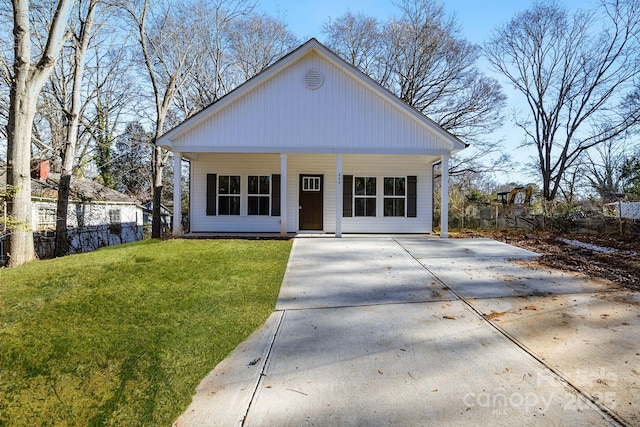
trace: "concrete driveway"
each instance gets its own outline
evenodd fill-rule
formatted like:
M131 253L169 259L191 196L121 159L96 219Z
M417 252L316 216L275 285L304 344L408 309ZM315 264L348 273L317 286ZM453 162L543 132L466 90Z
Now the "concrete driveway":
M203 380L186 412L176 422L177 426L407 425L640 425L640 299L637 294L583 277L529 266L533 253L487 239L443 239L405 236L375 237L347 237L341 238L296 238L275 312L268 321Z

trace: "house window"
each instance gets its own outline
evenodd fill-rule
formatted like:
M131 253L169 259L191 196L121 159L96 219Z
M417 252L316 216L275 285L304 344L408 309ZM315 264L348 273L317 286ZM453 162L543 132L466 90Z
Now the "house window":
M121 220L121 213L120 209L108 209L109 225L109 231L113 234L119 235L122 231Z
M38 220L37 227L38 225L38 230L42 231L47 230L56 230L56 209L48 208L38 208Z
M219 177L218 190L218 211L219 215L240 215L240 176L223 176L225 175Z
M248 215L263 215L268 216L270 211L269 207L270 201L270 176L248 176Z
M320 177L303 177L303 191L319 191L321 190L320 185Z
M406 194L406 178L402 177L384 177L384 216L405 216Z
M354 194L355 216L369 216L376 217L376 177L354 177Z
M121 222L121 214L120 209L111 209L108 211L109 219L109 224L120 224Z

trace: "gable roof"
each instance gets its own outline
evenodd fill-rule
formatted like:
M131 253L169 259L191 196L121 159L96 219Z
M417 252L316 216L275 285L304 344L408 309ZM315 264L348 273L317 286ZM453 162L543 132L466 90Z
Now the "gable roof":
M118 191L107 187L95 181L76 177L72 177L70 188L70 200L89 202L100 202L137 203L136 199ZM50 199L57 199L58 195L58 187L60 178L60 174L56 173L49 173L46 179L31 178L32 197L38 197ZM0 170L0 189L6 187L6 170Z
M356 68L346 62L315 39L311 39L203 110L167 132L158 140L158 144L170 150L181 152L333 152L350 153L449 154L465 148L464 143ZM302 89L302 80L307 78L309 70L316 71L322 80L325 73L334 78L324 95L311 95L322 90ZM334 133L327 133L326 129L335 125Z

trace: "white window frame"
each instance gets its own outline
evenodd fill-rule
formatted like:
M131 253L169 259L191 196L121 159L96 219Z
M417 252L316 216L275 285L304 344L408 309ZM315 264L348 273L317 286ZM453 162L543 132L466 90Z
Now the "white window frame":
M121 209L113 208L108 210L108 214L109 222L110 225L114 225L121 224Z
M302 190L305 191L310 191L308 192L314 191L318 192L321 191L320 183L322 179L318 176L305 176L303 177L303 181Z
M240 216L242 207L242 175L223 174L225 175L218 175L217 179L216 194L217 211L219 216ZM229 198L236 197L238 198L238 213L221 213L221 209L220 204L221 197ZM220 190L221 180L224 178L237 178L239 182L238 183L238 188L237 193L231 193L231 185L229 185L229 193L221 193Z
M247 216L271 216L271 205L272 201L271 197L272 191L272 179L271 175L254 175L247 175ZM250 202L251 198L256 198L267 199L267 214L253 213L250 212ZM258 180L258 193L251 193L250 182L252 177L256 177ZM268 179L268 184L267 193L261 193L260 190L261 190L260 179L264 177Z
M384 176L382 184L383 188L382 192L383 202L382 204L383 216L391 218L396 217L398 218L407 216L407 176ZM404 209L402 215L387 215L385 207L387 199L399 200L403 200ZM400 195L396 194L396 184L395 180L402 179L404 180L404 194ZM393 192L395 194L386 194L386 179L394 179Z
M378 177L372 176L353 176L353 217L377 217L377 208L378 204L377 200L378 196L377 197L378 191L377 186L379 181ZM375 206L373 215L366 215L366 207L363 215L359 215L356 206L356 199L364 200L373 200ZM364 190L365 194L358 195L356 188L356 183L358 179L364 179ZM375 181L374 190L374 194L367 194L367 180L374 179Z
M38 230L55 230L57 221L57 212L55 208L39 207L38 210L37 226Z

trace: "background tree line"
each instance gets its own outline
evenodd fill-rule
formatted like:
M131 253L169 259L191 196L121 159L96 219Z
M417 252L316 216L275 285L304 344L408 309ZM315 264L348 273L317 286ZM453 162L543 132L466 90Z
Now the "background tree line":
M86 176L144 201L154 200L154 238L160 235L159 209L168 174L163 173L168 154L153 143L168 129L206 107L302 43L290 32L283 17L258 13L252 0L144 0L136 3L117 0L0 0L0 151L6 160L7 183L18 190L8 199L9 215L26 224L30 215L30 160L47 158L60 176L56 253L66 254L66 207L71 176ZM537 2L495 30L482 47L463 38L455 17L446 13L441 3L433 0L398 0L396 15L384 22L362 13L349 13L324 23L322 42L347 61L469 145L449 166L456 191L494 191L493 173L514 166L497 132L508 120L505 115L506 97L497 78L503 78L520 94L525 106L510 119L522 130L522 145L533 147L537 154L530 164L545 199L572 198L589 188L601 193L625 191L639 195L637 150L634 133L640 120L640 53L639 38L640 0L602 0L596 8L572 14L552 0ZM31 231L16 227L10 236L11 266L34 258Z
M256 13L252 2L244 0L190 1L148 0L141 2L123 2L116 0L14 0L10 2L3 0L0 7L2 42L0 100L1 140L8 185L18 190L8 200L9 215L24 224L30 224L30 163L32 159L47 159L60 177L56 233L56 253L61 256L67 252L66 217L71 176L86 176L143 201L154 200L153 237L160 236L159 210L168 154L153 143L164 131L199 111L298 45L299 41L287 28L281 17ZM25 226L12 230L9 249L11 265L18 265L34 257L32 236Z

